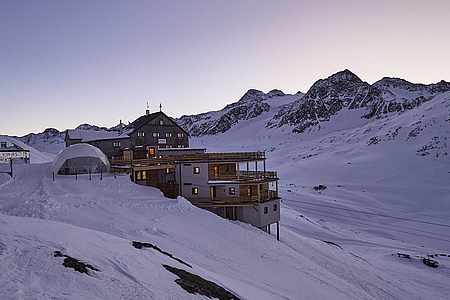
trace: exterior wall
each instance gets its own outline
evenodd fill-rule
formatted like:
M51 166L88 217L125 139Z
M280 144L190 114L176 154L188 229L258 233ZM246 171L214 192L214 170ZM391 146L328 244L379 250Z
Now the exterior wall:
M66 141L66 147L69 147L71 145L81 143L81 139L72 139L66 138L65 143Z
M195 201L195 198L210 198L210 188L208 185L208 163L180 163L177 168L175 176L180 183L181 189L181 195L191 200ZM198 194L194 195L192 192L193 187L198 189ZM199 168L199 174L194 174L194 168ZM181 172L181 182L180 179L180 170Z
M122 139L117 139L99 140L90 142L88 143L102 150L102 151L110 160L113 156L116 157L122 157L123 155L123 150L130 147L130 140L126 138L120 138ZM116 146L119 145L121 146Z
M236 218L243 222L249 223L256 227L263 227L270 224L280 221L280 199L274 199L259 204L253 207L236 207ZM273 209L276 204L276 210ZM267 210L267 213L264 211Z
M216 163L209 163L208 168L209 176L209 180L232 179L237 176L237 172L236 163L228 163L224 164Z
M145 125L138 129L134 132L130 134L132 148L142 145L151 146L157 146L160 148L178 148L180 147L185 148L189 147L189 138L187 134L180 129L173 121L161 114L161 115L155 118ZM153 133L157 133L159 135L154 137ZM182 137L178 137L178 133L182 135Z

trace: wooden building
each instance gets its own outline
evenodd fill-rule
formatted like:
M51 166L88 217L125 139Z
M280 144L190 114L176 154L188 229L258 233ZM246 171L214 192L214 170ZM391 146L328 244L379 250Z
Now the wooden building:
M264 152L218 153L205 153L205 149L153 149L157 152L155 158L145 159L132 159L133 153L126 154L127 159L119 160L111 160L111 171L130 173L133 181L138 184L157 187L168 197L183 196L195 205L213 212L225 218L246 222L264 230L270 230L270 225L280 221L280 199L278 195L278 183L277 172L266 171L266 158Z

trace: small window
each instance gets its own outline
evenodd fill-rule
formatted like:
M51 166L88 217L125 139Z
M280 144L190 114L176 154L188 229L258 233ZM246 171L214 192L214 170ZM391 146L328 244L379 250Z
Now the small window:
M192 193L193 195L197 195L198 193L198 188L192 188Z
M178 145L178 148L183 148L183 145Z
M200 174L200 168L198 167L194 167L193 170L194 174Z
M168 136L169 138L172 137L172 133L169 132L165 134L167 138Z
M150 148L149 150L149 154L152 156L156 155L155 154L155 149L154 148Z
M142 179L145 180L146 180L146 171L142 171Z
M264 214L268 214L268 207L266 207L268 206L264 207Z
M153 137L159 137L159 135L160 137L159 132L153 132Z
M183 185L192 185L192 183L183 183Z
M183 164L183 166L191 166L191 164Z
M136 172L136 178L137 180L141 180L141 172Z
M166 174L169 174L170 172L170 168L166 168Z
M278 208L276 203L275 205L274 203L273 207L273 211L277 211Z
M159 121L160 126L161 125L164 125L164 123L162 119Z
M235 195L235 188L234 187L230 187L229 190L229 194L231 195Z
M144 132L138 132L137 135L139 137L144 137Z
M252 196L252 190L251 186L247 186L247 196L250 196L248 197Z
M7 142L1 142L1 148L7 148Z
M178 138L180 138L184 137L184 134L183 133L179 133L177 134Z
M113 147L120 147L121 146L121 142L113 142Z
M229 170L229 166L227 164L225 167L225 171L228 172Z

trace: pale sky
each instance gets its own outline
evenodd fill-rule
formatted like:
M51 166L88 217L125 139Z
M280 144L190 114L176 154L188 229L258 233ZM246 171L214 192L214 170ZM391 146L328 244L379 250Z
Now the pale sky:
M255 88L266 92L276 88L286 93L306 92L315 81L345 69L349 69L370 84L386 76L403 78L411 82L434 83L443 80L450 81L450 1L446 0L316 0L312 1L266 0L225 0L97 1L69 0L40 1L0 0L0 134L21 135L40 132L49 127L64 130L85 123L110 127L116 125L121 118L124 122L132 121L145 113L147 101L152 112L162 103L165 114L175 117L219 109L238 100L248 89Z

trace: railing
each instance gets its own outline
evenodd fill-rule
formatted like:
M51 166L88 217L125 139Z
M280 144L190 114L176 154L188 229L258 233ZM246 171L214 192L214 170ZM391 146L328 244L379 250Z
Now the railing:
M213 204L221 205L230 204L256 204L263 201L272 199L277 197L277 192L270 190L267 192L260 195L239 197L190 197L188 196L185 198L194 203Z
M273 171L257 171L259 172L253 171L239 171L239 176L236 174L229 174L223 175L219 174L219 175L210 174L209 179L210 180L214 180L235 181L256 180L272 179L276 179L277 177L277 172Z
M265 152L236 152L234 153L214 153L194 154L190 154L178 155L172 156L177 160L183 161L186 160L243 160L248 159L252 160L257 159L265 159Z
M215 153L193 154L175 155L170 157L164 158L160 158L138 159L129 160L111 159L110 162L111 165L123 166L130 165L142 165L161 164L165 164L174 163L178 161L211 160L252 160L265 159L265 152L238 152L236 153Z

